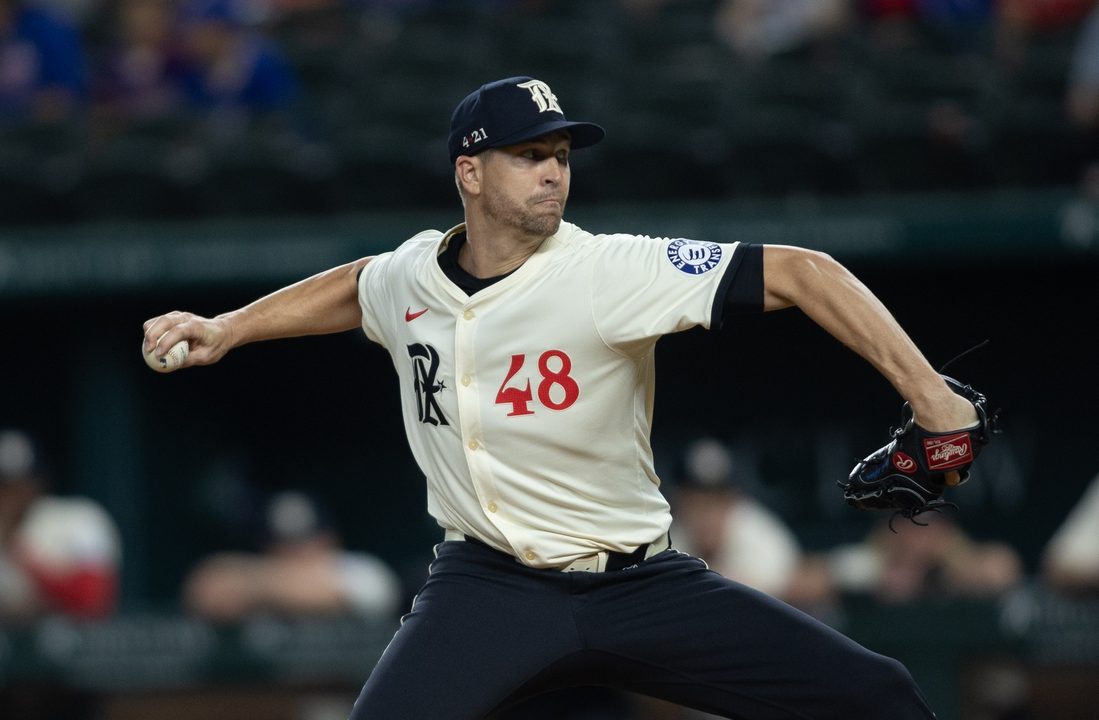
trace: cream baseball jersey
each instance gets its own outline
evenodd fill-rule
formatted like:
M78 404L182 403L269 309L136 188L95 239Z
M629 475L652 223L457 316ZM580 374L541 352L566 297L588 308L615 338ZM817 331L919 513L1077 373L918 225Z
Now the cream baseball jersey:
M473 536L533 567L558 567L599 550L630 552L667 531L671 521L668 504L660 492L649 439L653 408L655 343L660 336L701 325L709 328L721 279L740 246L629 235L594 235L564 222L517 271L469 296L443 273L437 258L464 225L446 232L426 231L370 261L359 278L359 298L366 335L388 349L399 377L404 424L413 455L427 478L428 510L441 526Z

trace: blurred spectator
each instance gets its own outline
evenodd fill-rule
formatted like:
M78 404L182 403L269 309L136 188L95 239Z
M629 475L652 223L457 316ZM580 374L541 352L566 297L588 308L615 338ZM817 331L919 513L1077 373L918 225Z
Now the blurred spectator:
M900 603L945 596L974 597L994 597L1022 582L1022 563L1016 552L1008 545L996 542L976 542L965 533L953 519L943 514L926 514L919 519L926 527L896 518L891 531L887 518L878 522L864 541L835 548L828 553L826 567L831 585L839 592L869 594L884 602Z
M1054 534L1045 550L1043 560L1043 573L1046 580L1055 587L1068 591L1095 593L1099 592L1099 476L1096 476L1077 503Z
M1032 36L1044 33L1050 33L1073 27L1084 20L1096 0L998 0L997 56L1011 66L1021 66L1025 60L1026 50Z
M944 48L959 51L975 51L983 39L995 29L997 17L997 0L859 0L861 11L869 23L877 42L884 47L909 47L930 39L937 39Z
M798 49L835 36L848 27L851 19L850 0L725 0L716 8L715 27L718 34L737 54L746 59L755 60Z
M801 553L796 537L777 516L746 492L737 479L738 470L731 452L718 440L704 438L693 443L687 450L684 460L684 470L676 486L674 498L676 524L672 531L675 546L706 561L712 569L723 575L775 596L783 597L799 565Z
M45 614L61 613L76 617L96 618L108 615L116 608L120 559L120 537L116 526L102 507L89 498L73 497L62 498L47 494L46 479L32 442L26 434L17 430L2 430L0 434L0 620L28 620Z
M1083 168L1076 196L1066 203L1060 213L1061 239L1068 245L1083 249L1087 249L1099 242L1099 163L1090 163Z
M86 96L85 64L81 39L76 29L42 10L17 0L0 0L0 120L11 122L35 122L54 123L69 119Z
M227 552L215 554L199 563L186 580L183 599L187 609L218 621L235 621L260 611L299 614L357 613L389 616L397 614L403 595L398 576L380 559L369 554L344 550L334 527L325 517L319 505L305 493L288 491L275 495L268 504L265 518L267 539L263 553Z
M874 21L895 16L910 17L915 17L917 0L862 0L863 12Z
M252 116L288 113L293 110L298 94L297 82L291 67L278 48L253 27L248 5L241 0L192 0L184 6L182 30L183 44L194 68L184 76L184 90L191 105L201 111L209 111L222 131L241 129Z
M1095 8L1081 28L1076 40L1068 73L1066 106L1068 116L1083 138L1082 164L1085 169L1090 164L1099 162L1099 7Z
M1032 30L1045 30L1059 28L1075 24L1084 18L1095 4L1095 0L998 0L998 14L1011 18L1014 23Z
M95 77L95 99L100 118L125 122L166 119L179 111L184 101L183 82L187 72L187 62L175 36L175 13L170 0L117 0L109 23L112 33Z
M81 27L92 20L102 4L102 0L27 0L29 4L46 11L69 24L76 27Z
M981 41L995 25L997 0L916 0L916 6L921 21L936 37L946 42L948 47L959 50L976 50Z
M918 18L916 8L916 0L857 0L861 14L874 45L884 49L899 49L911 47L918 42Z

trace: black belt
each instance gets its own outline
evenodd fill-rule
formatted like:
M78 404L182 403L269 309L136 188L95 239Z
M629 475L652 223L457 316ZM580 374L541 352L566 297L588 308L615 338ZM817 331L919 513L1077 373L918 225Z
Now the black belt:
M639 547L631 553L626 553L607 551L606 572L621 570L628 567L641 563L647 558L650 544L648 543ZM486 543L474 537L467 535L463 535L466 542L481 546L507 557L511 556L493 548Z

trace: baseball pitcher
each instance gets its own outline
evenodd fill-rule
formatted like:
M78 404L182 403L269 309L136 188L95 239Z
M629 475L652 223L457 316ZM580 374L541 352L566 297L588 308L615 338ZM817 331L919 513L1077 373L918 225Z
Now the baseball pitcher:
M449 229L422 231L389 252L345 264L278 291L242 308L210 319L176 311L145 322L143 349L160 357L183 339L191 348L181 367L210 364L247 342L359 329L390 352L399 382L407 440L428 484L428 511L441 527L431 573L364 687L351 717L355 720L476 720L549 689L598 684L643 693L726 717L755 720L876 718L898 720L934 718L907 670L899 662L873 653L803 613L709 570L702 561L676 550L667 533L672 520L654 468L650 439L655 378L654 347L660 336L699 326L717 331L728 316L796 307L880 371L902 397L913 421L890 445L862 461L845 484L845 497L859 507L892 509L914 519L926 504L935 509L945 488L962 480L988 434L983 401L935 371L877 298L829 255L792 247L590 232L564 220L570 185L570 154L604 138L601 126L567 120L551 87L531 77L513 77L484 85L458 103L450 123L449 158L464 211L463 222Z

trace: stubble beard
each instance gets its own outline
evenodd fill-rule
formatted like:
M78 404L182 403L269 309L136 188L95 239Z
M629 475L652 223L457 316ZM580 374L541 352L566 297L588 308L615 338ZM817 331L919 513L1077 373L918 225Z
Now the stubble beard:
M536 213L528 206L514 202L504 196L494 194L486 197L485 210L486 216L502 225L516 228L526 235L540 239L544 239L554 234L558 231L562 220L560 215L555 213Z

